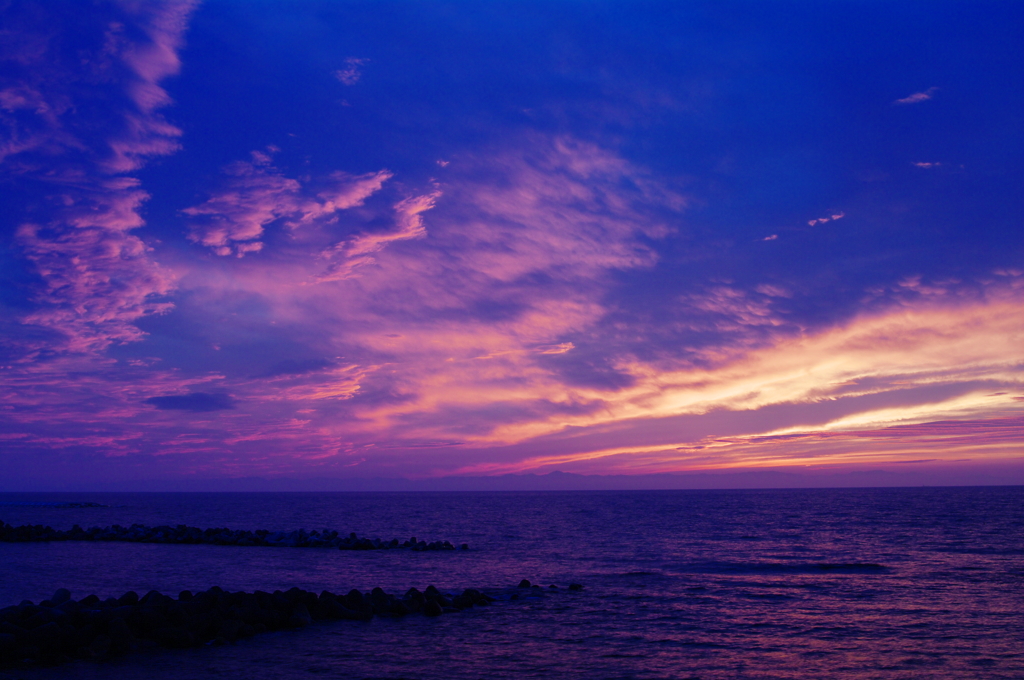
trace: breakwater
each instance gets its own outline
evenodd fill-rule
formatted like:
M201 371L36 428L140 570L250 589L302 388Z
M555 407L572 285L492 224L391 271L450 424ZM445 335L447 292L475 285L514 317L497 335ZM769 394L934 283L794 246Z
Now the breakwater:
M133 650L158 647L186 648L207 644L225 644L271 631L299 629L316 622L345 620L368 621L377 616L398 617L412 615L438 616L490 604L498 599L472 587L455 594L429 586L423 592L411 587L401 598L377 588L365 593L355 589L341 596L324 590L319 595L296 587L286 591L227 592L218 587L195 593L184 591L175 598L152 590L141 598L134 592L103 600L93 594L76 602L67 589L58 589L51 598L38 604L27 601L0 610L0 664L30 662L56 663L77 659L101 660Z
M455 550L468 550L468 544L456 545L447 540L426 541L413 538L403 541L397 539L385 540L357 536L354 532L344 536L332 530L306 532L302 529L289 532L234 530L223 528L201 529L184 525L151 527L135 523L128 527L117 525L84 529L77 525L68 530L58 530L42 525L29 525L13 526L0 521L0 542L97 541L115 541L149 543L202 544L247 546L335 548L345 550L405 549L416 551Z

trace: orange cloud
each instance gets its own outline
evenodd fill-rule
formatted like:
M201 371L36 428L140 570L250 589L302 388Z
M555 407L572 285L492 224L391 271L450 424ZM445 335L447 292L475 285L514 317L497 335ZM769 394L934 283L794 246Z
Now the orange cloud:
M895 310L883 315L859 318L842 327L813 335L781 339L769 347L734 355L708 356L713 368L668 370L635 361L626 368L638 379L634 386L611 396L575 390L575 399L602 399L600 410L498 428L487 441L509 443L546 435L546 448L563 451L501 463L467 466L463 472L502 472L562 467L567 469L656 471L787 464L889 460L925 455L946 459L971 455L985 457L1019 456L1024 437L1018 427L1024 391L1024 316L1019 295L1006 293L987 302ZM701 427L702 420L713 430L747 430L741 435L720 436ZM784 407L786 423L764 419ZM644 431L661 431L656 441L645 442ZM673 421L681 424L677 437L666 431ZM603 433L599 442L587 432ZM952 425L923 425L947 420Z

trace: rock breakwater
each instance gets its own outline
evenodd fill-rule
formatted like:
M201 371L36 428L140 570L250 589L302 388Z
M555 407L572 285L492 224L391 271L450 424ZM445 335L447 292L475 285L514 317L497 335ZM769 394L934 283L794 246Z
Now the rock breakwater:
M114 541L148 543L202 544L248 546L337 548L343 550L407 549L412 551L468 550L468 545L464 543L458 546L446 540L428 542L414 538L405 541L360 537L354 532L344 536L332 530L306 532L302 529L289 532L234 530L223 528L201 529L184 525L151 527L135 523L128 527L117 525L84 529L77 525L68 530L56 530L49 526L33 525L12 526L0 521L0 541L7 542L87 541Z
M134 650L150 648L187 648L203 645L228 644L266 632L300 629L317 622L348 620L368 621L376 617L436 616L488 605L499 600L513 601L522 598L511 589L490 595L472 587L458 592L445 592L429 585L422 591L411 587L401 598L378 587L366 593L354 588L344 595L325 591L318 594L295 587L287 591L228 592L218 587L195 593L183 591L175 598L153 590L141 597L133 591L103 600L92 594L76 602L66 588L58 589L51 598L38 604L27 601L0 610L0 666L37 663L52 664L78 659L100 661ZM533 597L544 597L541 588L531 588Z

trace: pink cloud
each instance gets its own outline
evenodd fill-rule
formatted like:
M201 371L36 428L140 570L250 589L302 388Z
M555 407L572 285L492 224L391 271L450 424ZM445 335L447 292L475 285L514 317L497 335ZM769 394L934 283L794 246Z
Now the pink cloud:
M841 212L837 212L832 214L825 217L809 220L808 223L809 226L814 226L818 224L823 224L828 222L837 220L845 217L845 213Z
M389 464L404 446L435 448L455 445L467 435L479 437L514 422L546 429L550 414L598 407L573 395L544 362L578 351L564 335L586 330L605 315L600 300L616 267L647 266L655 260L640 239L665 233L664 218L685 201L606 151L565 140L549 141L546 146L535 144L531 155L509 152L462 160L447 186L416 192L397 202L365 208L391 220L388 229L366 229L341 241L332 256L353 275L313 285L324 265L318 240L291 243L292 257L255 262L237 258L190 268L179 284L204 313L219 314L233 295L257 296L267 304L266 318L294 337L315 342L329 359L295 375L274 373L261 377L194 376L188 380L144 365L110 367L109 379L125 370L151 371L152 379L136 378L131 393L91 383L87 390L110 395L111 406L93 413L84 397L63 395L59 407L70 427L141 427L147 436L125 440L124 447L190 456L218 450L247 472L295 470L306 464L377 466ZM228 186L204 204L211 214L258 224L268 213L297 226L332 220L335 207L356 204L378 189L387 176L339 177L313 198L304 181L293 192L263 155L245 166L243 188ZM233 394L235 409L217 412L158 411L141 404L146 399L196 392ZM253 330L238 316L232 324L212 324L210 344L228 347ZM495 299L515 300L516 311L497 321L476 310ZM495 176L480 176L487 166L502 176L495 191ZM35 396L37 400L57 400L56 391ZM178 436L183 425L196 434L184 439ZM461 205L448 200L449 193L460 196ZM234 241L232 247L259 241Z
M345 67L334 72L335 78L345 85L351 86L354 85L360 80L362 73L360 67L369 62L369 59L363 58L350 57L345 59Z
M331 264L327 272L317 279L322 282L348 278L356 267L374 262L371 255L395 241L420 238L426 235L426 230L423 225L423 213L433 208L437 199L441 196L441 192L435 191L430 193L405 199L394 206L396 230L390 232L361 234L344 243L339 244L322 255L329 260L338 260Z
M273 166L269 154L253 151L251 162L239 161L224 168L227 179L224 186L203 203L182 211L191 218L189 239L210 248L217 254L224 256L233 254L239 257L262 249L261 238L267 225L280 219L288 229L295 229L332 216L336 212L361 205L371 195L379 190L392 175L388 170L352 177L340 173L333 173L327 182L328 187L314 196L308 195L299 180L288 178Z
M927 90L911 94L904 98L898 99L893 102L894 105L905 105L918 103L930 100L938 90L940 88L934 87L927 88Z
M911 278L894 287L883 311L817 332L793 327L777 309L793 293L769 282L747 292L726 281L678 298L682 320L698 330L728 331L734 343L683 360L617 355L608 362L630 381L614 388L572 382L560 368L586 351L587 340L613 312L607 297L617 270L652 267L658 258L647 244L679 227L686 198L604 148L566 138L533 138L453 160L443 182L406 190L399 197L369 201L392 176L387 172L300 180L286 177L272 165L272 149L230 166L224 183L203 203L188 210L197 243L238 254L249 248L275 249L280 241L262 238L275 223L290 234L316 231L317 238L289 240L285 258L205 258L175 279L161 278L142 241L132 240L145 194L130 177L103 186L89 204L73 194L57 225L26 225L19 237L51 284L53 319L35 321L50 328L72 328L83 349L140 339L134 320L162 310L163 297L176 284L185 292L209 346L232 348L257 337L282 338L282 353L307 352L316 360L284 369L186 376L155 365L64 357L52 364L4 369L15 387L5 397L18 436L41 447L165 454L183 469L267 475L358 470L381 474L567 469L598 471L645 471L852 461L868 433L943 421L990 421L1020 414L1020 277L1007 270L978 300L957 297L953 286ZM196 394L230 394L234 408L207 412L152 408L169 397ZM888 454L890 460L908 459L914 444L906 429ZM360 220L335 227L340 211L359 206ZM985 440L998 453L1008 448L1004 429ZM259 315L247 316L239 300L258 300ZM967 445L948 428L945 435L961 454ZM86 269L69 271L76 253L85 253ZM79 232L97 240L67 242ZM60 414L60 428L42 430Z
M171 103L170 95L158 84L162 80L179 72L180 64L177 52L183 45L188 19L199 2L192 0L170 0L166 2L140 2L136 0L125 0L117 4L124 10L127 19L124 23L114 22L107 29L107 51L115 55L128 69L130 76L124 79L124 89L138 109L125 112L121 129L108 140L111 155L100 163L101 169L111 173L131 172L141 167L149 157L171 154L179 148L180 129L168 123L155 111ZM124 32L126 24L141 30L148 40L129 39Z

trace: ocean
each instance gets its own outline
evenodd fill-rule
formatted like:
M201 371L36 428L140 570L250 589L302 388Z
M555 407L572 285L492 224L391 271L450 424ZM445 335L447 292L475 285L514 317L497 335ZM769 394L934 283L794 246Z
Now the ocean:
M857 678L1024 678L1024 487L606 492L0 494L0 519L12 525L45 524L59 529L133 523L279 531L332 529L385 540L419 538L469 544L469 551L339 551L334 549L76 542L0 543L0 606L44 599L65 586L77 600L93 592L103 598L154 589L169 594L218 586L227 590L369 590L376 586L401 594L411 586L506 592L525 578L545 586L542 595L430 618L420 616L320 623L301 630L270 633L229 645L132 653L103 663L78 661L55 667L0 669L0 678L211 678L292 679L321 677L460 680L464 678ZM581 593L566 590L572 581L585 585ZM68 507L62 504L84 502L106 507Z

